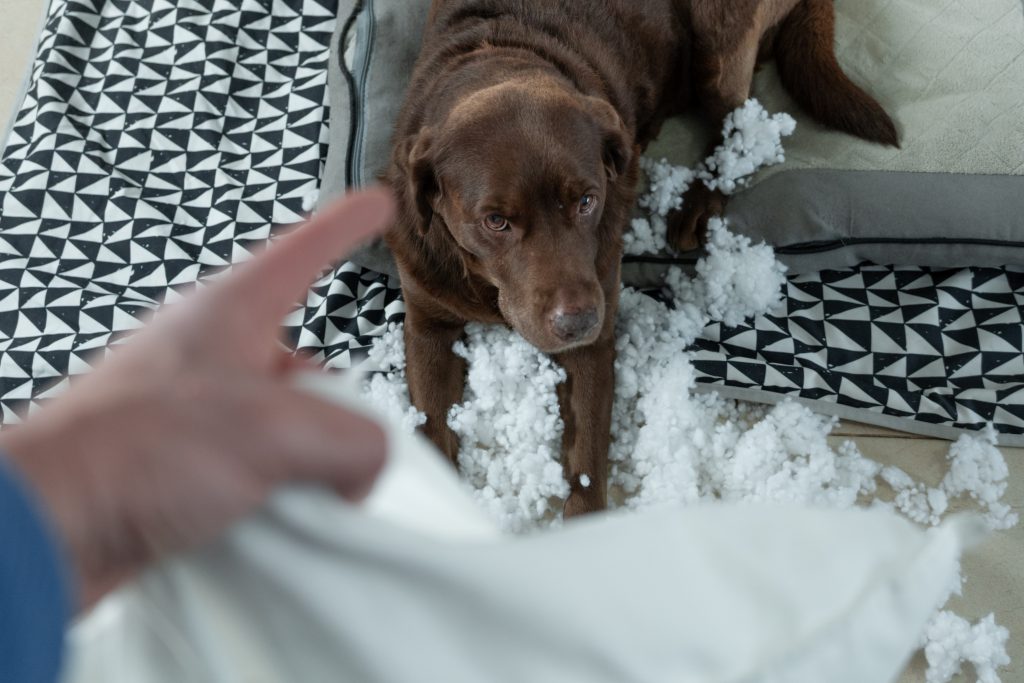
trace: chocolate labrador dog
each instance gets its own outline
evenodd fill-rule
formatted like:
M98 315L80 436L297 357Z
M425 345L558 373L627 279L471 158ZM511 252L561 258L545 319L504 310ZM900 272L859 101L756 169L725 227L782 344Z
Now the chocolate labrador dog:
M451 349L469 321L507 324L562 365L569 379L560 387L565 475L572 489L564 510L567 516L604 509L615 353L614 327L620 282L621 237L634 202L640 152L657 134L665 118L697 105L716 121L746 100L758 57L775 56L784 85L813 117L839 130L886 144L896 144L895 126L881 107L842 73L833 54L833 0L434 0L409 91L397 124L387 181L399 197L399 217L386 238L399 267L406 308L405 335L409 391L414 405L427 415L424 431L454 463L460 446L445 417L463 395L465 364ZM672 219L671 237L677 246L689 246L723 200L713 193L700 189L687 196L684 211Z

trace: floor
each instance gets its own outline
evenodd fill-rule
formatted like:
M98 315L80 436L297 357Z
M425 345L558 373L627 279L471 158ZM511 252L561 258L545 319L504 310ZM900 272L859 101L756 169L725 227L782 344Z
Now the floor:
M965 598L956 600L951 607L958 613L973 620L994 611L997 622L1009 628L1011 633L1009 652L1014 663L1001 674L1004 683L1024 682L1024 523L1007 532L1002 532L964 559L964 572L967 578ZM918 480L934 486L941 480L945 472L945 457L949 443L861 424L845 422L834 432L833 440L835 444L847 439L854 440L865 455L884 464L896 464ZM0 23L0 130L5 130L7 115L13 109L33 47L42 8L42 0L3 0L3 19ZM1024 513L1024 449L1005 448L1005 453L1011 473L1010 489L1004 499L1020 513ZM923 657L917 656L899 683L924 683ZM973 675L960 676L957 681L974 681Z
M1016 683L1024 680L1024 522L1007 531L999 532L964 558L962 566L966 579L963 598L954 598L949 608L972 621L994 612L996 621L1011 631L1007 650L1013 663L1002 671L1002 683ZM929 486L936 486L946 473L945 457L950 442L932 439L858 423L842 422L829 439L836 445L847 439L853 440L865 456L884 464L896 465ZM1010 484L1004 500L1024 517L1024 448L1003 448L1010 474ZM925 683L925 666L923 657L919 655L898 683ZM957 677L955 681L974 682L972 671L970 676Z
M14 102L20 91L34 47L44 8L44 0L0 0L0 81L0 136L6 132L9 116L14 107Z

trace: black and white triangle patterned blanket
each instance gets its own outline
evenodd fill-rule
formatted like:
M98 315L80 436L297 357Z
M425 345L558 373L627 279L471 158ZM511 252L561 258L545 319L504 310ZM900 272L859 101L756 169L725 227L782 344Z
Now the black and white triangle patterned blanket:
M24 100L0 161L0 406L3 422L12 422L65 383L64 377L86 371L95 355L140 324L138 319L165 298L175 297L215 270L247 257L251 247L272 238L273 227L301 221L305 199L316 192L328 144L326 78L329 42L336 20L336 0L52 0ZM931 270L874 266L789 278L786 311L731 329L712 324L693 350L701 383L814 400L816 408L860 409L859 415L904 418L903 424L978 429L991 420L1004 435L1024 435L1023 273L1008 269ZM399 289L385 276L344 263L324 276L285 323L290 340L335 367L347 367L387 325L403 318Z

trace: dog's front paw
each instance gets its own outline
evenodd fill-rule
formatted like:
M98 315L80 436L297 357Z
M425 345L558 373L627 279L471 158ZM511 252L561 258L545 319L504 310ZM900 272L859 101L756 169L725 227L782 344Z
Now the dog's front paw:
M670 246L680 252L691 251L701 246L706 240L708 221L713 217L722 215L727 201L725 195L717 190L711 190L702 182L698 181L691 186L684 195L682 209L670 213L667 218L667 241Z

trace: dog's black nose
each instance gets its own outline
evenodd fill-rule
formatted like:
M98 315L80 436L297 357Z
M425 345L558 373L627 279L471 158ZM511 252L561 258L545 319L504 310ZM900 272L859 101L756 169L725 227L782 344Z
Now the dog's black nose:
M569 310L561 309L554 312L551 317L551 327L555 334L562 340L566 342L574 342L586 337L594 329L598 322L597 310L593 308L582 310Z

